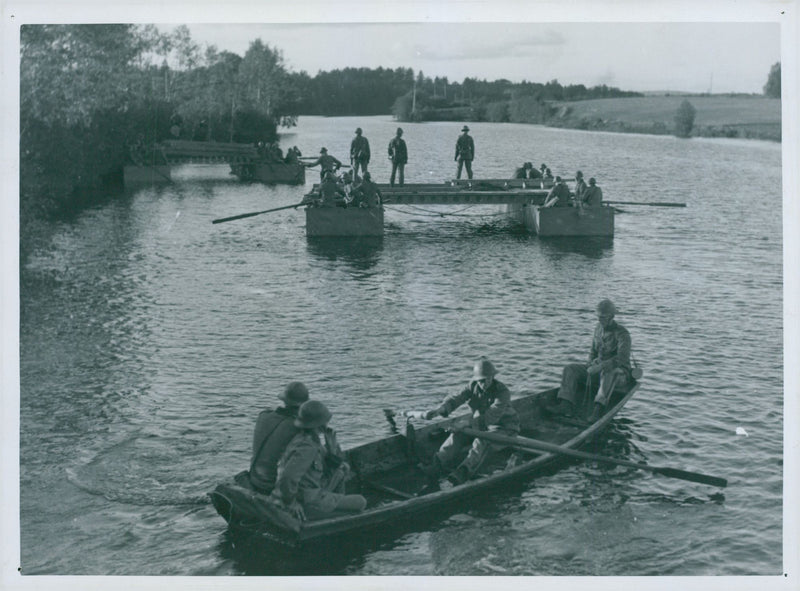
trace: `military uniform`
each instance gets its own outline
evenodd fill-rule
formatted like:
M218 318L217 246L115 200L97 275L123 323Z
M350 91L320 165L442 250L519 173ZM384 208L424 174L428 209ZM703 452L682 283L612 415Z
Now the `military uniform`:
M492 431L511 436L519 433L520 429L519 417L511 404L510 391L501 381L493 379L491 384L484 392L475 380L470 381L466 388L457 394L448 396L434 412L446 417L464 403L468 403L472 411L472 429ZM466 458L461 464L467 473L463 476L468 477L476 472L490 452L499 450L506 446L491 444L484 440L467 436L457 432L451 434L442 445L436 455L436 459L439 463L442 470L448 470L454 466L460 453L467 447L471 446Z
M599 322L595 328L588 364L599 363L600 367L598 392L593 401L599 404L607 405L614 390L627 386L631 379L630 370L631 336L626 328L612 320L605 330ZM570 364L563 369L561 386L557 397L570 402L577 408L581 408L583 404L587 381L590 377L586 365Z
M253 436L251 467L249 473L250 482L255 489L261 493L268 494L273 490L277 476L277 465L284 451L289 443L300 430L294 423L297 416L298 407L282 407L272 411L262 411L257 418Z

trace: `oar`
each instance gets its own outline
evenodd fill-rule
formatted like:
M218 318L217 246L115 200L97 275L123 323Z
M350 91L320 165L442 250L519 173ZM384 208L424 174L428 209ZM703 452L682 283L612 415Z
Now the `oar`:
M613 464L621 466L645 470L654 473L669 477L720 487L727 487L727 479L668 467L659 467L646 464L622 460L600 455L583 452L542 441L518 436L512 437L490 432L480 431L468 428L457 428L456 430L470 436L514 447L544 451L577 458Z
M266 213L278 211L292 208L296 208L303 205L307 205L309 203L305 201L296 204L255 212L247 213L229 217L225 218L218 219L212 220L212 224L216 224L259 215Z
M616 205L614 204L629 205L655 206L666 207L686 207L686 203L672 202L645 202L625 201L605 200L602 202L609 204Z

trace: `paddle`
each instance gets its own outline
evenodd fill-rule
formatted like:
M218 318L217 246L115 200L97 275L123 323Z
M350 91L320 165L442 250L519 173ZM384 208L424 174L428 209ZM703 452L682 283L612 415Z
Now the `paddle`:
M219 219L212 220L212 224L216 224L259 215L266 213L278 211L292 208L296 208L303 205L307 205L309 203L305 201L296 204L255 212L248 213Z
M686 207L686 203L672 202L642 202L626 201L604 200L603 203L611 204L634 205L650 206L673 207Z
M727 479L673 468L651 466L647 464L615 459L605 456L579 451L542 441L519 436L511 437L491 432L479 431L465 427L453 429L466 435L514 447L544 451L577 458L613 464L621 466L645 470L665 476L720 487L727 487Z

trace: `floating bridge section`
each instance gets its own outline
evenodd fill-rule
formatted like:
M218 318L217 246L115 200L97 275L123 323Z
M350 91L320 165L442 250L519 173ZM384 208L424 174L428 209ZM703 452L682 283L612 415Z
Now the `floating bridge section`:
M216 142L208 142L181 140L164 140L159 147L161 152L169 164L186 164L190 163L197 164L240 164L254 162L259 157L255 146L248 144L243 144Z

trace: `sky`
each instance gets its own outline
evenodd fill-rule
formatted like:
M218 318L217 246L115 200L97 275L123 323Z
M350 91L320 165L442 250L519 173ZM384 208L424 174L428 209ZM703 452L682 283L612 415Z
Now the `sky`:
M780 27L777 23L754 22L564 23L333 23L241 24L189 24L194 41L243 55L252 41L258 39L282 51L287 67L310 74L347 67L409 67L430 77L445 76L452 82L469 77L491 80L546 82L555 79L564 84L607 85L635 91L741 92L761 94L771 66L781 60Z

